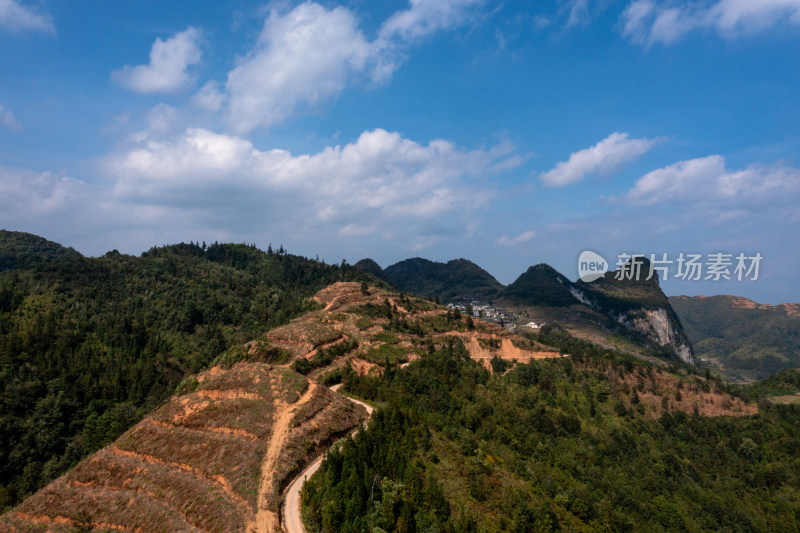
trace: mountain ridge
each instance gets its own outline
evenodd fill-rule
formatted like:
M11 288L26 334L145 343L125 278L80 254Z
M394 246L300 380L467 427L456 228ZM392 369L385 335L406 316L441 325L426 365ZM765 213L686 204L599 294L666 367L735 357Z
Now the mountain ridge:
M52 305L81 287L71 279L87 268L91 282L78 301L85 306L106 296L105 279L119 292L136 280L120 273L145 266L154 272L143 284L152 295L175 283L178 292L164 294L171 310L179 296L200 292L199 286L183 285L180 276L201 281L202 287L245 287L229 299L245 310L255 309L284 290L306 295L310 286L330 278L309 275L316 267L330 277L353 276L352 280L329 283L304 299L298 316L251 336L249 341L216 346L214 361L182 379L172 395L114 441L0 517L0 531L179 530L271 531L278 529L283 490L317 454L330 450L317 475L309 477L301 501L309 530L436 530L453 533L614 528L618 530L733 530L737 523L749 530L776 530L800 511L793 451L800 440L795 406L750 402L748 391L691 368L645 362L630 355L571 336L567 329L555 323L516 334L499 326L391 289L348 267L326 267L280 253L276 257L242 245L183 245L148 250L141 258L122 256L58 261L0 274L0 290L11 295L8 313L26 306L19 317L54 316ZM633 287L610 280L592 293L575 283L585 298L606 298L611 309L633 319L661 309L657 282ZM163 319L201 336L205 318L216 311L194 295L178 314ZM329 387L342 382L343 392L376 404L376 413L357 438L346 437L365 414ZM59 429L60 418L41 419L59 402L53 398L24 413L37 421L33 426ZM301 285L258 288L252 283L268 275L293 279ZM566 284L552 268L540 265L529 278ZM583 303L556 310L600 314ZM119 315L121 328L133 327L140 317ZM234 321L250 333L246 313ZM3 315L0 326L6 328L16 315ZM171 364L145 352L140 358ZM158 313L155 300L141 306ZM54 332L76 325L56 323ZM37 291L26 293L31 278Z
M643 342L656 354L674 357L688 363L694 362L691 344L682 329L680 321L659 285L657 274L650 279L622 279L621 272L632 271L634 266L642 273L649 272L649 261L645 258L637 258L637 263L628 269L609 272L599 279L589 283L581 281L573 282L549 265L542 263L531 266L512 283L505 287L487 272L471 261L459 259L443 263L420 258L411 258L394 264L377 272L398 289L425 297L436 297L446 302L470 300L496 301L503 306L529 314L531 308L553 310L544 321L571 321L573 316L589 317L583 322L596 323L595 335L615 336L614 330L619 328ZM364 262L363 267L375 272L379 265L371 260ZM593 312L607 318L590 317ZM453 280L461 275L457 283Z
M707 360L730 378L748 380L764 378L773 373L800 365L800 305L786 303L777 305L761 304L740 296L718 295L703 297L678 296L670 298L671 305L679 315L689 337L696 349L697 355Z

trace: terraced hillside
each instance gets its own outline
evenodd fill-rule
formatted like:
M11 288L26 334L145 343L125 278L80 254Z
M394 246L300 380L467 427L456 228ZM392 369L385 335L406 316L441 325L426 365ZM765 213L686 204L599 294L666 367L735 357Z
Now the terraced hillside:
M322 451L330 442L348 432L366 415L363 409L287 368L263 363L240 362L227 370L217 366L197 376L195 391L173 397L112 444L81 463L69 473L50 484L3 517L0 530L25 530L31 526L45 526L52 531L71 531L76 523L89 522L96 528L135 531L272 531L277 525L281 491L289 477L305 464L306 458Z
M212 368L185 380L171 398L112 443L30 497L0 519L0 531L50 530L55 531L93 530L150 531L278 531L281 527L280 505L284 489L302 469L365 419L367 411L327 387L347 372L378 375L387 366L404 365L460 338L474 358L490 369L492 358L521 362L562 356L560 352L507 332L499 327L468 318L421 300L374 288L364 290L359 283L339 282L313 296L319 308L248 343L220 354Z

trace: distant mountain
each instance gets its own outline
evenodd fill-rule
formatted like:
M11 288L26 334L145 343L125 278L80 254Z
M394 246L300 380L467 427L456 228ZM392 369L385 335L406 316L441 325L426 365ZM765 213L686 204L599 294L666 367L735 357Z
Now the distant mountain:
M660 287L657 273L647 280L651 262L645 258L637 258L638 269L627 265L622 272L638 271L639 275L630 280L621 275L619 270L606 273L603 277L591 282L578 281L574 285L574 292L577 298L610 317L622 325L653 343L672 352L685 362L694 362L691 344L683 329L680 319L671 306L669 300Z
M464 259L451 260L446 263L436 262L417 257L399 262L383 270L385 277L397 288L403 291L425 297L432 296L438 297L442 302L464 299L489 300L493 298L503 289L503 285L490 274L471 261Z
M608 330L608 336L613 336L616 330L627 331L655 348L660 355L675 356L686 362L692 362L692 350L678 318L658 283L658 276L646 281L646 274L636 279L621 279L617 271L607 273L602 277L590 283L579 281L574 283L548 265L540 264L530 268L513 283L500 292L498 299L505 305L517 308L535 309L536 319L548 321L555 320L573 325L578 330L589 328L596 333L587 337L597 342L597 331L604 329ZM639 265L640 272L649 273L649 262L644 258Z
M679 296L668 299L685 326L686 333L694 345L697 355L721 366L724 373L730 377L739 376L752 379L760 379L780 370L800 366L800 304L783 304L775 306L760 304L741 297L723 295L708 297L693 297Z
M527 305L561 307L569 306L579 303L572 290L573 284L564 276L548 265L543 263L531 267L501 292L501 298L513 302Z
M369 274L379 279L390 283L389 279L388 279L380 265L376 262L370 258L366 258L357 262L353 266L364 273Z
M29 233L0 230L0 271L8 270L20 267L43 263L66 257L81 257L80 253L71 248L67 248L59 244Z
M539 264L531 267L506 288L479 266L465 259L452 260L446 263L436 262L421 258L413 258L402 261L383 269L371 259L360 260L355 266L365 272L387 281L400 290L425 297L437 297L443 302L468 299L473 300L492 301L528 316L538 322L560 322L573 326L572 333L601 344L612 336L627 343L633 342L633 349L644 349L652 354L669 357L676 357L687 362L693 362L691 345L683 332L680 321L659 286L657 275L649 280L644 279L649 271L649 261L640 257L638 267L643 274L639 280L617 279L617 272L611 272L591 283L573 282L547 264Z

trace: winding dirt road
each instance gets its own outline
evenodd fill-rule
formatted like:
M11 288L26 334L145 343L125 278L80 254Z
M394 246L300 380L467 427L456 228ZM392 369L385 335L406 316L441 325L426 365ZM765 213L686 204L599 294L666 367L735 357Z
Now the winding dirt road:
M325 453L318 457L303 471L292 481L288 488L284 502L283 514L285 522L284 525L286 533L307 533L303 523L301 515L300 494L301 490L307 479L313 475L319 468L325 456ZM364 407L370 417L375 409L371 406L361 401L347 397L353 402ZM337 391L341 388L341 384L331 387L331 390ZM354 435L358 432L358 428L353 434Z

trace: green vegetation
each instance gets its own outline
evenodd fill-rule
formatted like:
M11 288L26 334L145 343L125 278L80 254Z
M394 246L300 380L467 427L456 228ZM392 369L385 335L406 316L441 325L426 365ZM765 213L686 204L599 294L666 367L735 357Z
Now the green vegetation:
M316 306L306 298L334 281L363 279L363 274L351 267L329 266L283 252L263 252L250 245L186 244L154 248L138 257L112 253L100 258L88 258L33 236L3 232L0 236L0 254L8 271L0 272L0 510L4 510L115 438L169 396L186 376L204 368L222 353L218 362L228 366L248 355L237 346ZM265 345L257 348L255 359L278 360L285 356ZM186 393L193 385L186 381L178 390Z
M66 248L57 243L50 241L38 236L26 233L0 230L0 272L16 268L23 268L53 261L66 257L77 258L82 256L72 248Z
M687 335L692 342L697 356L712 359L720 363L728 377L741 376L747 378L761 379L781 370L800 366L800 317L788 315L785 310L778 307L760 308L750 301L752 308L737 306L735 302L745 300L726 296L716 296L704 298L694 298L678 297L670 298L670 302L679 316Z
M370 348L362 357L368 361L376 364L389 366L404 363L408 361L410 353L416 353L412 347L406 347L396 344L380 344Z
M782 396L797 395L800 391L800 369L788 369L772 375L768 378L743 388L753 398L767 398Z
M647 258L639 257L633 264L637 266L625 266L624 272L631 268L633 272L638 272L638 278L628 279L617 279L620 270L608 272L602 277L590 283L579 281L574 284L578 289L585 292L589 300L594 302L607 313L616 314L628 312L632 310L645 309L669 308L669 300L660 288L658 275L656 271L651 279L647 280L650 270L650 262Z
M540 264L531 267L511 284L502 291L501 298L507 301L522 305L562 307L567 307L579 303L569 290L572 284L568 279L547 264Z
M475 264L465 259L452 260L445 263L440 263L421 258L412 258L397 263L388 267L382 271L384 278L389 280L395 287L403 291L426 297L437 297L443 302L465 299L487 300L493 298L504 287L493 276Z
M358 347L358 342L354 340L343 340L325 348L319 348L315 354L309 358L299 358L292 363L292 368L299 373L305 375L316 369L330 365L335 359L355 349Z
M370 258L366 258L357 262L353 266L366 274L372 275L377 279L388 283L390 282L385 275L383 270L380 265Z
M563 330L551 329L538 336L574 353L572 360L545 360L517 366L504 376L492 375L470 359L460 342L452 341L404 369L386 371L383 376L364 377L345 371L345 391L382 406L367 429L329 456L302 494L307 523L311 531L553 531L794 531L800 507L800 406L765 407L758 415L740 418L704 418L670 410L658 418L647 417L635 388L619 387L627 378L646 379L651 366L566 336Z
M490 301L524 314L531 313L544 322L561 321L584 333L584 337L608 344L626 346L646 354L667 358L675 358L690 346L679 320L659 286L657 272L649 281L650 261L639 257L631 269L640 271L637 279L617 279L617 271L609 272L603 277L591 283L579 281L574 283L548 265L540 264L531 267L506 288L478 266L463 259L440 263L418 258L399 262L380 272L396 287L420 296L443 301L469 300ZM657 333L654 329L662 327L657 318L654 322L648 312L661 309L666 313L668 330L674 342L662 347L661 342L664 332ZM372 261L365 260L359 263L365 272L375 273L379 267ZM436 328L436 324L424 324L426 328Z

